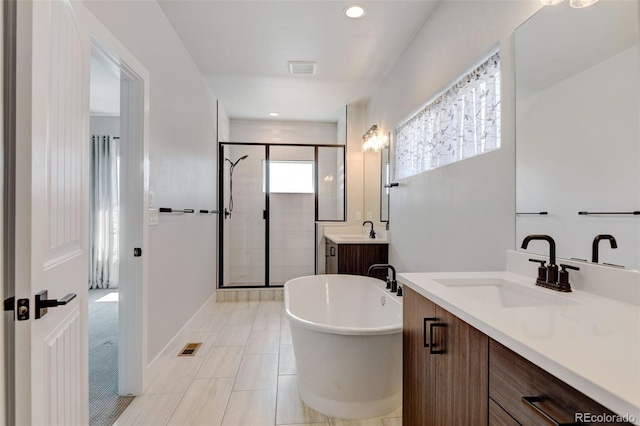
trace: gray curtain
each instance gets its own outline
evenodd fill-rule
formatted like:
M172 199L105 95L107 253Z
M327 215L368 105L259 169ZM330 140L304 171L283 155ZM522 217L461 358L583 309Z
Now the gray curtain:
M89 288L118 288L118 273L119 177L119 158L118 139L111 136L93 135L91 139L91 189L90 212L90 255Z

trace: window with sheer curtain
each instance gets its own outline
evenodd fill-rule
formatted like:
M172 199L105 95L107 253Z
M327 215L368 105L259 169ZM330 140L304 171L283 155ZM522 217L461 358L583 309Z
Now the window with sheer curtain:
M90 217L89 288L94 289L117 288L119 275L119 255L118 240L119 218L119 138L106 135L93 135L91 139L91 180Z
M395 128L394 148L395 152L395 178L405 178L438 167L500 148L500 64L499 53L495 53L478 67L466 75L454 85L407 120Z

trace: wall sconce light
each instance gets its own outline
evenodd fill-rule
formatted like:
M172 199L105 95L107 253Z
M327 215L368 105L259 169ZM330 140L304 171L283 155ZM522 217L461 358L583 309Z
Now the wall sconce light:
M385 135L381 136L379 133L378 126L374 124L363 136L363 152L372 151L377 152L384 148L388 145L388 137Z
M588 7L596 3L599 0L570 0L570 6L573 8L583 8ZM551 5L560 4L564 0L540 0L542 4L546 6Z

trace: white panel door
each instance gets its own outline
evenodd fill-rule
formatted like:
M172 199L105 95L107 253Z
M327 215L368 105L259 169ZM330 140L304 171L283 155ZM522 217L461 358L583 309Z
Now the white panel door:
M90 39L89 32L82 29L76 6L65 0L18 1L17 32L17 98L16 255L16 299L30 298L30 320L16 322L16 412L18 424L47 425L88 425L87 357L88 221L88 136ZM48 290L48 299L60 299L69 294L77 295L65 305L49 308L47 314L36 320L35 294Z

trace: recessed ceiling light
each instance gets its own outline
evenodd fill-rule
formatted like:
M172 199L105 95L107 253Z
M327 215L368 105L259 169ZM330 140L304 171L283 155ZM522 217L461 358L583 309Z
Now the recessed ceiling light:
M275 117L279 116L279 113L277 112L270 112L269 115L273 117Z
M353 5L347 6L344 10L344 12L347 17L355 19L363 17L366 13L366 9L364 6L355 4Z

